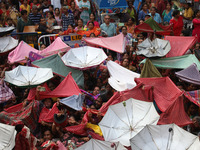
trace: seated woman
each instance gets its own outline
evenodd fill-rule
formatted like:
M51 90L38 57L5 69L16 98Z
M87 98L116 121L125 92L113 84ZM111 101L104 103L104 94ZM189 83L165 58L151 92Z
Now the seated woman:
M86 30L83 25L83 20L81 19L79 19L77 23L78 23L78 26L76 27L75 28L76 33L78 31Z
M92 12L90 15L90 21L87 22L87 27L89 23L89 22L93 22L95 27L99 28L100 27L98 22L96 21L95 20L95 16Z
M68 29L67 30L63 32L59 32L60 35L69 35L71 33L75 33L76 32L73 27L73 25L68 25Z
M90 37L91 33L94 33L96 35L94 36L99 36L100 34L100 28L95 27L93 22L89 22L88 25L87 31L77 31L77 34L84 35L86 35L86 37Z

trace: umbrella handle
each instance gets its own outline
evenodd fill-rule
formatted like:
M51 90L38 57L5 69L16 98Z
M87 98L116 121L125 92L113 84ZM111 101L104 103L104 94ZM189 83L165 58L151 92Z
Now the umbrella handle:
M111 146L111 148L115 148L115 150L117 150L117 147L115 143L112 143Z

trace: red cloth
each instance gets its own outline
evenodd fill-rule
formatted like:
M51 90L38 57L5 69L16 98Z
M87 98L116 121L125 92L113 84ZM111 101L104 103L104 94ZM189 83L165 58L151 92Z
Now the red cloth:
M11 113L20 111L22 109L23 105L23 103L19 103L19 104L12 106L4 110L8 113Z
M194 30L193 28L192 36L197 36L198 38L198 42L200 42L200 19L198 19L194 18L192 22L193 22Z
M143 101L152 102L153 100L153 91L152 86L147 85L143 86L142 84L138 84L137 86L132 89L121 92L115 92L113 96L101 107L99 111L104 114L105 114L108 109L109 106L112 105L116 104L129 99L132 98Z
M194 36L187 37L183 36L167 36L166 35L165 40L168 40L169 41L171 46L171 50L169 52L166 56L167 57L173 57L180 56L184 55L187 51L188 49L192 48L195 43L197 42L197 38Z
M184 109L183 98L183 96L180 96L180 97L176 99L174 103L163 113L160 116L160 118L158 122L159 125L164 124L170 124L174 123L179 126L185 126L192 123L192 122L189 117L186 113Z
M40 118L39 116L40 120L39 119L40 123L42 121L53 123L54 121L54 114L55 114L59 113L59 109L57 107L57 103L55 103L50 111L48 113L44 108L43 112L40 113Z
M41 110L41 112L39 117L39 121L37 122L41 123L41 121L45 119L49 113L51 111L45 107Z
M86 37L90 37L91 32L92 33L96 34L94 35L96 36L100 35L100 31L97 30L97 27L94 27L92 30L84 31L85 30L77 31L77 34L82 35L86 35Z
M183 17L181 16L177 19L179 20L175 20L173 17L170 21L170 25L172 25L174 34L174 36L180 36L181 32L182 32L183 24Z
M173 83L169 77L162 77L160 78L137 78L135 79L136 83L141 83L145 85L149 85L153 86L153 93L154 99L159 109L163 112L165 112L174 102L183 92Z
M43 93L45 95L46 94L50 92L51 92L51 91L46 83L41 86L44 87L45 87L45 91L40 91L39 93L40 97L39 95L40 100L44 99ZM36 96L35 98L36 94L36 88L31 88L33 89L30 89L27 99L30 100L36 100Z
M81 94L81 92L79 88L71 75L71 73L69 73L61 83L52 91L46 94L42 94L42 97L46 98L57 97L68 97L73 95L77 95Z

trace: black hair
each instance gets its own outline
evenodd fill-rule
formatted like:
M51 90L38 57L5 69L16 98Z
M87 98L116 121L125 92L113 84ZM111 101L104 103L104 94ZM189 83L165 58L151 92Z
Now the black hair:
M88 24L88 26L91 22L92 23L94 27L94 22L90 21Z
M200 10L198 9L194 11L194 17L196 17L197 13L200 12Z
M121 29L126 28L127 31L127 27L126 26L122 26Z
M93 14L94 18L94 21L96 17L94 13L92 13L89 15Z
M96 35L92 32L90 35L90 38L93 34L96 38Z
M27 14L27 10L22 10L21 13L21 15L23 15Z
M79 18L78 21L81 20L83 23L83 19Z
M174 10L172 14L173 18L174 17L180 13L180 11L178 10Z
M57 9L60 13L60 9L58 7L54 9L55 12Z
M54 10L54 6L53 5L49 5L50 8L51 6Z

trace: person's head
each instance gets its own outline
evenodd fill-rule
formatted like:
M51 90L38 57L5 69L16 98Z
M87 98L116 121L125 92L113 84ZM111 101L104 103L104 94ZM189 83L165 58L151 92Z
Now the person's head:
M97 36L93 33L91 33L90 36L91 37L93 38Z
M48 4L48 0L44 0L43 3L46 7Z
M63 12L64 14L68 14L68 12L69 6L63 6Z
M188 110L188 114L194 116L198 114L198 111L199 107L193 103L191 102L189 105Z
M57 17L60 13L60 9L59 8L55 8L55 15L57 15Z
M102 79L104 79L108 78L108 70L107 69L103 69L101 75Z
M122 29L121 27L123 35L126 36L127 34L127 27L126 26L122 26Z
M129 18L127 24L129 25L133 25L135 21L135 19L133 18Z
M200 18L200 10L196 10L195 13L194 13L196 18Z
M145 20L141 19L139 20L139 24L141 24L145 22L143 21Z
M148 13L146 16L145 14L145 21L149 19L151 17Z
M78 23L77 21L78 27L83 27L83 20L82 19L78 19Z
M179 18L180 14L180 11L178 10L174 10L172 14L173 17L178 18Z
M148 9L148 4L146 3L145 2L142 6L142 10L145 11Z
M196 43L194 47L195 50L200 50L200 43Z
M43 135L44 141L52 140L53 136L52 131L48 129L46 131L45 130Z
M128 3L128 7L130 8L133 7L133 1L130 0L126 3Z
M138 44L141 44L144 40L141 38L138 39Z
M100 96L96 99L95 103L95 107L96 109L100 109L101 107L103 102L101 96Z
M13 24L13 20L9 17L8 16L7 21L8 26L12 26Z
M33 0L33 4L37 4L38 2L38 0Z
M122 66L124 67L128 67L129 65L129 59L126 58L122 60Z
M54 15L52 11L49 11L48 14L48 18L51 18L49 19L54 18Z
M46 47L46 45L45 44L41 44L40 49L40 50L44 50Z
M92 12L90 15L90 19L91 21L95 21L95 16Z
M27 0L24 0L23 3L25 5L27 5Z
M187 9L191 7L191 4L190 3L186 3L183 5L185 9Z
M88 29L91 30L94 28L94 23L90 21L88 24Z
M41 26L42 25L46 25L46 21L45 18L41 18L40 21Z
M49 5L49 11L52 12L53 12L54 8L54 6L53 5Z
M72 24L69 24L68 27L69 30L73 31L74 28Z
M53 104L53 100L49 98L45 98L47 99L44 99L43 104L44 102L45 107L49 109L51 108Z
M192 119L194 127L200 129L200 116L196 116Z
M169 3L166 4L166 9L169 10L171 10L171 4Z
M128 60L129 58L129 57L128 53L124 53L123 55L123 59L127 58Z
M156 7L151 7L150 12L152 16L154 16L156 12Z
M71 1L71 8L74 9L75 9L75 5L76 6L74 1Z
M96 85L93 91L93 94L94 96L98 94L99 94L100 88L97 86Z
M25 20L27 20L28 19L27 12L26 10L22 10L21 13L22 18Z
M33 5L32 10L32 12L35 16L38 12L38 10L37 6Z
M105 15L104 20L105 23L108 24L110 23L110 16L109 15Z
M108 53L108 59L107 57L108 62L109 60L113 61L113 57L111 53Z
M1 8L7 9L7 7L6 3L2 1L1 4Z

